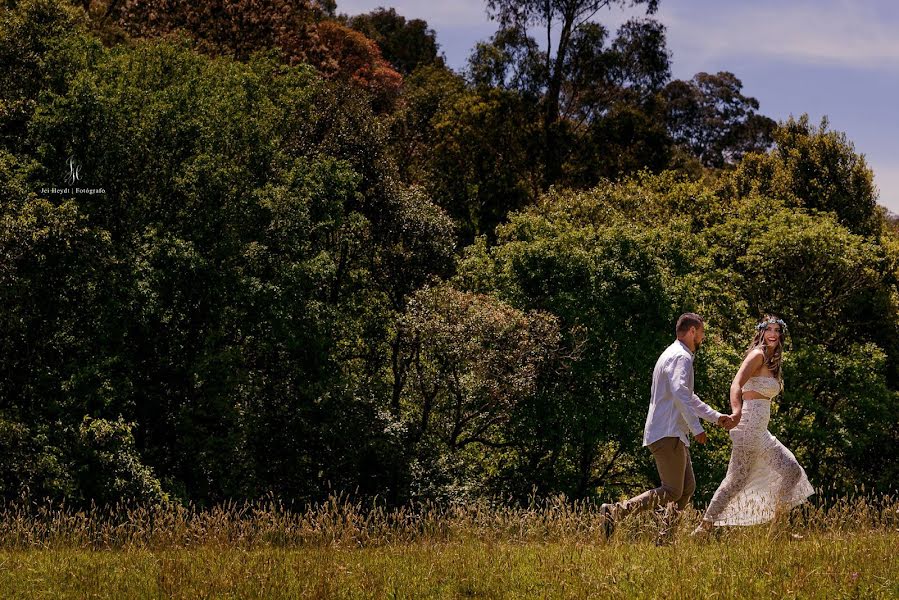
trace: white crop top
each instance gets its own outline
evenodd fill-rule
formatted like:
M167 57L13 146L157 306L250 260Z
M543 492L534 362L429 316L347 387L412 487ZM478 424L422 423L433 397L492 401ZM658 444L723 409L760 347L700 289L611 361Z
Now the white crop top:
M781 390L781 386L780 382L777 378L765 376L755 376L748 379L744 385L741 391L752 391L760 393L770 399L777 395Z

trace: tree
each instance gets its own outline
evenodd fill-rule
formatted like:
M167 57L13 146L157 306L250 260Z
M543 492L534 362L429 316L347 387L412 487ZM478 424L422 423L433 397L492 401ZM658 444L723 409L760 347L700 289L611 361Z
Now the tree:
M897 474L897 422L895 408L899 402L897 392L889 387L886 380L886 354L877 344L851 341L841 349L817 344L799 347L788 354L784 369L787 388L775 407L772 419L772 429L794 452L809 474L814 485L825 489L825 495L839 497L847 490L861 483L868 489L888 491L894 484Z
M545 168L548 181L556 181L561 167L561 156L558 152L558 136L557 132L563 89L566 78L566 65L575 35L598 11L615 5L624 6L625 0L487 0L490 19L498 19L501 28L518 28L524 32L530 25L546 29L546 48L543 53L544 71L546 75L546 84L543 108L543 128L547 150ZM647 14L653 14L658 6L658 0L631 0L632 5L646 4ZM553 28L559 26L558 45L553 54Z
M775 147L766 154L749 153L734 172L722 181L722 194L731 197L741 197L756 193L785 200L792 206L816 210L833 212L841 223L854 233L872 235L880 233L883 221L882 214L877 205L877 194L872 172L863 155L858 153L844 133L828 130L829 123L825 117L817 128L809 123L808 114L796 119L791 118L774 131Z
M524 501L532 490L580 497L632 492L655 473L639 442L652 367L682 311L704 314L709 334L695 366L698 394L720 409L760 313L773 310L790 322L785 389L770 427L795 451L814 482L889 484L895 479L899 334L899 238L884 224L867 164L842 135L790 121L776 131L776 149L750 153L714 181L651 171L688 152L667 137L663 87L668 78L661 26L635 21L612 38L600 25L583 24L570 39L559 119L567 143L562 180L591 188L579 191L557 186L541 196L544 59L522 30L505 29L477 51L470 82L440 65L421 65L408 78L392 115L376 115L371 97L348 72L325 78L311 65L285 65L283 50L209 56L192 41L144 40L106 49L79 11L59 0L21 0L0 14L0 361L0 494L6 500L27 493L81 504L130 498L208 503L273 493L287 500L315 501L334 489L390 499L507 494ZM332 30L356 74L375 77L371 62L352 58L374 42L314 12L315 32ZM715 428L716 447L694 449L696 468L723 475L727 434ZM68 160L80 163L81 185L104 193L57 193ZM237 39L283 35L261 16L260 29ZM740 92L734 78L711 87L710 97ZM456 263L458 238L475 240ZM711 476L697 497L708 498Z
M156 37L172 34L180 30L195 38L203 49L214 54L225 54L246 61L255 50L280 47L288 64L295 64L304 60L307 54L318 42L316 34L316 6L309 0L263 0L259 2L248 2L244 0L216 0L199 4L180 0L156 0L146 1L126 0L113 14L118 22L128 34L137 37Z
M484 465L492 463L517 441L510 436L509 424L517 418L519 407L533 395L542 372L556 364L559 333L557 320L551 315L538 311L519 311L490 296L462 292L445 285L420 290L414 294L399 324L402 333L404 358L410 365L409 381L404 392L402 419L410 448L408 455L416 457L417 464L413 471L419 473L411 484L416 496L452 495L470 498L483 494L488 472Z
M404 179L420 187L454 219L459 246L469 243L477 235L483 233L493 238L495 226L504 220L507 212L535 200L540 184L539 116L533 100L513 89L492 88L488 86L469 87L463 78L445 67L427 66L419 69L407 79L397 109L391 116L391 151Z
M169 498L151 469L142 463L140 455L136 448L132 430L135 423L125 423L120 416L117 420L96 419L86 416L78 429L78 439L82 448L75 470L81 480L80 491L83 497L68 499L83 502L94 501L100 504L113 504L122 500L144 503L167 502Z
M729 265L741 276L734 285L747 300L751 313L761 314L775 309L791 323L792 333L808 343L819 343L835 349L843 349L843 344L857 332L858 315L876 315L885 303L883 283L887 264L881 248L859 236L852 234L832 219L811 217L803 212L785 209L777 202L757 200L744 202L737 216L706 232L716 261L721 266ZM821 328L821 322L831 323L828 327Z
M67 4L51 0L20 1L13 10L5 8L0 15L0 79L0 143L5 148L14 152L20 149L26 139L27 125L37 106L40 92L46 90L63 94L69 83L67 75L84 68L103 46L85 32L86 20L78 10Z
M542 187L554 184L581 187L593 186L602 177L615 178L642 168L658 171L668 164L671 144L667 131L660 124L663 119L658 93L670 75L669 54L665 47L664 27L650 20L631 20L621 26L613 39L601 24L585 22L573 33L562 69L563 79L553 145L541 143ZM489 42L478 44L469 61L469 74L476 86L517 90L526 101L537 106L540 141L546 141L545 108L550 81L545 53L520 24L499 29ZM547 152L554 152L558 170L552 178L546 169Z
M468 61L469 77L476 86L515 90L536 101L542 94L546 80L545 65L542 60L537 42L529 36L524 28L518 26L499 29L491 38L489 42L478 42Z
M327 20L317 23L316 32L320 44L308 51L306 57L327 78L348 80L371 92L376 101L375 106L376 110L385 111L393 106L402 84L402 76L393 69L388 62L384 60L377 44L366 36L334 21Z
M758 100L741 94L742 82L730 72L720 72L715 75L700 72L690 81L677 80L667 84L663 93L667 106L665 121L675 142L699 158L705 166L717 168L738 163L746 153L765 152L773 142L772 134L776 124L773 120L755 112L759 107Z
M25 486L54 498L114 498L158 478L162 491L179 500L206 503L273 492L287 499L313 500L327 493L326 484L373 494L390 490L392 462L403 462L385 429L394 376L390 371L391 329L412 291L452 268L453 222L425 195L400 183L387 152L385 131L357 86L321 79L310 66L286 67L276 55L254 54L245 62L197 53L188 45L154 41L108 50L96 43L82 45L83 26L68 26L68 11L50 10L30 45L38 54L16 52L12 38L26 27L38 1L25 3L0 27L0 45L12 60L2 76L20 77L34 92L34 105L7 123L29 133L5 139L0 152L0 323L4 331L0 358L9 375L0 379L0 450L17 462L0 470L4 495L18 493ZM61 187L61 168L73 153L82 166L82 186L105 187L105 193L45 197L42 188ZM61 58L80 67L49 75L40 69ZM98 425L81 430L86 414Z
M382 7L368 13L354 16L348 19L349 26L377 43L385 59L400 73L405 76L412 74L419 67L431 65L444 66L444 58L438 55L439 46L436 41L436 33L428 27L426 21L419 19L408 20L397 13L394 8L386 9Z
M627 102L620 102L609 107L602 116L591 122L583 135L574 146L568 159L563 166L566 181L578 188L590 188L603 179L615 180L643 170L657 173L667 168L672 159L672 143L661 119L661 106L657 102L647 101L642 108Z
M530 203L536 198L540 173L536 165L540 150L537 146L539 139L535 132L536 118L534 107L515 90L488 89L470 91L459 96L453 104L433 119L433 135L430 141L429 170L425 184L435 202L446 209L459 225L459 236L462 243L467 245L476 235L485 234L492 239L497 225L505 220L507 214Z
M836 220L834 214L791 208L792 201L781 201L750 196L737 202L735 211L706 230L703 235L715 264L734 273L731 287L745 298L752 315L775 310L791 321L794 334L809 344L819 344L838 352L848 351L849 341L867 341L875 343L887 353L887 381L894 386L899 382L899 365L893 358L899 339L896 321L898 313L893 294L897 286L897 248L888 238L879 240L854 234Z
M326 17L329 8L311 0L215 0L198 4L184 0L152 0L148 2L130 0L115 12L117 21L126 32L136 37L154 37L172 35L179 31L186 33L196 40L201 49L215 55L228 55L245 62L253 52L277 49L287 64L294 65L305 62L313 65L327 78L351 81L372 93L377 110L385 110L391 107L403 79L382 56L377 44L362 34Z
M396 110L390 116L389 124L390 130L389 142L391 152L403 181L426 186L431 173L432 147L435 124L441 117L468 89L464 78L446 67L434 66L423 66L405 79Z

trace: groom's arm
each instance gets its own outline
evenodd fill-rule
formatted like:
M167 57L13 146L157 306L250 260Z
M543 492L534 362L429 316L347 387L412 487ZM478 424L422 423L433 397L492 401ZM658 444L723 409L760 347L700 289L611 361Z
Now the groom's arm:
M669 378L669 387L674 405L685 421L694 437L703 434L704 430L695 412L685 405L685 398L689 398L691 394L687 377L687 369L688 365L685 357L675 356L672 360L667 370L667 374Z
M693 375L692 360L685 356L681 355L675 357L672 362L671 377L671 390L677 407L690 426L693 434L697 436L697 432L694 428L694 422L700 433L702 429L697 417L701 418L714 423L718 423L723 415L702 401L693 391Z

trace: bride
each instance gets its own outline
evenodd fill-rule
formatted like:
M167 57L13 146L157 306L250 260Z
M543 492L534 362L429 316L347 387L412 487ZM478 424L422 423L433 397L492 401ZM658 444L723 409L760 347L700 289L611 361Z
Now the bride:
M783 382L781 368L784 337L787 327L785 321L767 314L756 327L756 335L732 383L730 393L732 412L729 432L733 445L726 476L714 494L694 535L706 534L715 526L760 524L780 517L814 493L804 470L790 450L768 431L771 399L783 390Z

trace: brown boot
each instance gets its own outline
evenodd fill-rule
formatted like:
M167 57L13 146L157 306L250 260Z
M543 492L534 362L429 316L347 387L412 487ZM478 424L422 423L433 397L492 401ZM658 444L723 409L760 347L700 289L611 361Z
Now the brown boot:
M600 507L601 525L604 537L607 541L613 534L620 516L620 509L617 503L603 503Z

